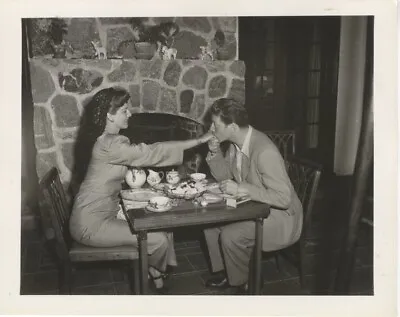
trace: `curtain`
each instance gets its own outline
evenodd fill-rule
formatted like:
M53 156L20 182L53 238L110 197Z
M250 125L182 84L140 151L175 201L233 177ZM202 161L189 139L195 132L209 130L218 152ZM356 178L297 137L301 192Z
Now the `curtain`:
M340 52L339 63L338 86L337 111L336 122L335 150L334 161L334 172L338 175L353 175L356 157L361 128L363 109L364 85L364 80L366 65L367 22L367 16L347 16L341 18Z
M31 89L29 65L28 38L28 33L29 23L28 19L22 19L22 73L21 82L22 102L21 106L22 134L21 173L21 204L23 215L38 215L38 209L37 192L38 190L38 178L36 170L36 152L34 133L34 114L33 101Z

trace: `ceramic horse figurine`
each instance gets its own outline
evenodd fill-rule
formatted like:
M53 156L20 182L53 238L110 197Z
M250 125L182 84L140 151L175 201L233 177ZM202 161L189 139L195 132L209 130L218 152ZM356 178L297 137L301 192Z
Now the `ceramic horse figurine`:
M95 57L98 59L107 59L107 57L106 48L101 46L101 45L100 41L91 41L92 44L94 48L96 53L95 52Z
M214 56L213 51L211 45L207 45L209 46L200 46L200 50L201 50L200 56L199 56L201 60L214 60Z

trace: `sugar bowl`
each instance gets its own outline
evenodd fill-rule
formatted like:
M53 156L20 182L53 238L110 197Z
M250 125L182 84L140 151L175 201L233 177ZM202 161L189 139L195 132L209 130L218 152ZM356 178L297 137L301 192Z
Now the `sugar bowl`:
M166 172L166 179L168 183L173 185L177 184L180 180L180 177L178 171L173 170Z

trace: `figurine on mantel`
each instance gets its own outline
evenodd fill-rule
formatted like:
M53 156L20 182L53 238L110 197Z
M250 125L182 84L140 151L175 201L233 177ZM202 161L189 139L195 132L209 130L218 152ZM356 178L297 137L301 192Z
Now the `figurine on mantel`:
M214 60L214 56L213 51L210 43L208 46L200 46L201 54L200 52L199 58L202 60L207 60L211 61Z
M107 59L107 57L106 48L102 46L100 40L93 40L95 41L91 41L91 43L93 46L95 50L95 58L100 59Z
M201 53L198 55L199 59L204 60L214 60L219 59L219 50L224 47L225 41L225 36L222 30L217 30L212 41L206 46L200 46Z
M177 51L177 49L173 48L169 48L165 46L162 46L160 54L162 60L169 60L176 59Z

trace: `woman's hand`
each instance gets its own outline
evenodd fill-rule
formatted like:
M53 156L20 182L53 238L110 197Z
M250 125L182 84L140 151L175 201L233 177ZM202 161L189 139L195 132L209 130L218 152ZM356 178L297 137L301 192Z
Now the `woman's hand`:
M208 141L214 137L212 133L209 130L208 132L201 136L198 140L200 144L208 142Z

